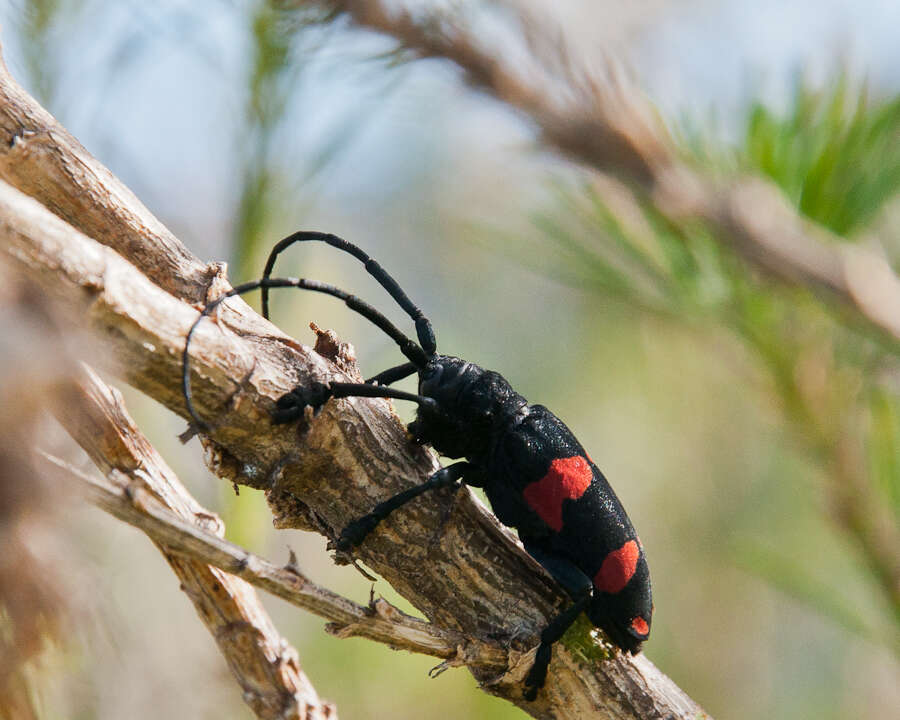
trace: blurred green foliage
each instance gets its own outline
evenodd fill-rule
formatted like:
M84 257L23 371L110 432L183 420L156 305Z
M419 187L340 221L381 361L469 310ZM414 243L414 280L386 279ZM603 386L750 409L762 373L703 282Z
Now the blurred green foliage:
M277 131L283 121L291 86L298 73L297 62L291 62L291 49L296 40L293 26L284 15L271 8L269 2L257 2L252 15L251 59L247 81L246 118L243 130L244 139L241 150L244 165L238 209L236 217L232 271L234 278L254 277L266 239L268 223L276 208L272 194L273 175L278 169L273 163L274 144L277 138Z
M760 172L775 181L801 212L841 236L851 235L865 228L900 189L900 98L871 101L865 88L855 92L846 76L841 76L830 91L815 91L798 82L790 110L779 116L758 102L751 107L741 155L747 167Z

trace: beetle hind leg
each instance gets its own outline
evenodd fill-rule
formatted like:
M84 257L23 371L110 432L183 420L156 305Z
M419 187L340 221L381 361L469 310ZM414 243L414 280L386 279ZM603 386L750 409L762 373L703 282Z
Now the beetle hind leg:
M347 525L342 531L334 546L340 552L347 552L362 542L375 528L384 519L392 512L425 492L443 487L461 486L464 476L474 468L469 462L459 462L452 465L442 468L429 477L425 482L401 492L379 504L370 512Z
M572 605L561 612L542 631L538 648L533 665L524 682L525 687L524 696L526 700L533 701L545 683L548 669L552 656L552 647L565 633L578 617L587 607L591 599L593 586L590 578L569 560L563 556L548 552L534 542L523 539L524 548L536 560L559 582L574 601Z

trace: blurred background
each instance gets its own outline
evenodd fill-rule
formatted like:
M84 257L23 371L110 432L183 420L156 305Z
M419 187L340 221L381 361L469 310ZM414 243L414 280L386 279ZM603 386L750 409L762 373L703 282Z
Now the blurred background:
M842 508L845 496L897 524L900 509L900 352L835 306L803 289L770 282L703 231L672 228L641 203L550 152L522 116L466 86L458 69L440 60L409 60L394 41L309 10L280 10L263 1L8 1L0 5L0 41L11 73L202 259L228 261L233 283L256 278L273 243L297 228L327 230L357 242L389 269L434 322L441 350L501 371L531 402L548 405L569 424L612 482L640 533L652 568L656 614L646 654L716 718L888 718L900 712L900 600ZM616 57L651 99L689 161L713 175L750 171L773 178L800 212L849 241L880 249L900 272L900 3L888 1L658 0L636 4L570 0L530 5L556 18L571 53L589 64ZM64 641L46 649L35 665L35 700L44 718L250 718L236 685L165 562L142 534L75 502L56 523L67 542L60 560L74 579L77 617ZM324 634L322 621L265 597L280 632L292 642L319 694L335 702L341 718L514 718L523 713L480 692L462 669L427 679L433 660ZM264 500L245 487L239 495L205 471L198 442L177 443L185 422L124 387L131 413L196 497L224 518L229 538L276 561L286 561L290 546L311 578L364 603L371 587L354 569L333 567L320 536L273 530ZM366 375L399 362L393 343L330 299L283 293L274 298L276 323L311 345L310 319L352 341ZM277 274L316 277L353 291L405 322L381 289L345 255L310 246L282 258ZM374 590L402 604L383 581Z

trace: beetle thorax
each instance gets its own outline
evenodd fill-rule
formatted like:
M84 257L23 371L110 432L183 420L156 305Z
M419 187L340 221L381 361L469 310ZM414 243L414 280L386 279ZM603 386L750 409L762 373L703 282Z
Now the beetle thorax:
M504 429L514 424L526 406L526 399L514 391L502 376L459 358L448 356L436 356L420 373L419 394L436 400L440 408L439 414L420 407L414 430L420 439L430 443L440 452L449 457L483 458L490 450L492 443Z

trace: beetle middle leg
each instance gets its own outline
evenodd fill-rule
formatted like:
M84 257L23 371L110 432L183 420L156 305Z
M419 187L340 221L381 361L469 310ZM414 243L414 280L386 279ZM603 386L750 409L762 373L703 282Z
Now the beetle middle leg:
M372 511L347 525L342 531L335 545L336 549L341 552L347 552L353 547L358 545L374 530L376 526L392 512L412 500L428 491L444 487L461 487L465 482L465 476L473 474L474 466L470 463L463 461L440 469L430 476L425 482L401 492L376 506Z

